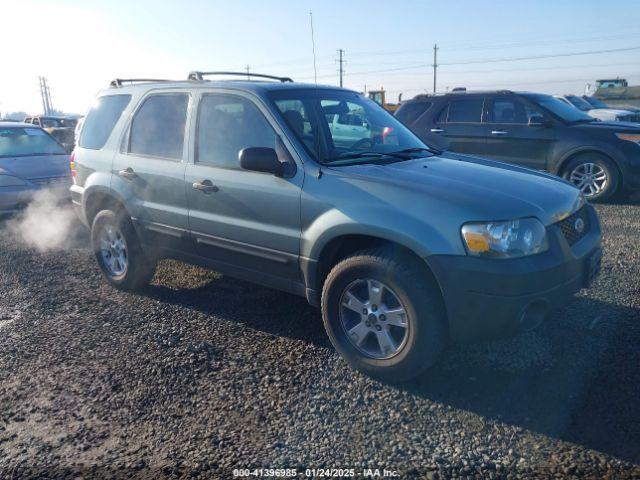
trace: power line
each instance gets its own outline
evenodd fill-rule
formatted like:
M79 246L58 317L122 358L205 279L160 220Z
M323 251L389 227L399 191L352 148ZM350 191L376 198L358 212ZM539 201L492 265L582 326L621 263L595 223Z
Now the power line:
M557 58L574 56L591 55L627 51L640 50L640 46L634 46L634 47L600 50L576 52L572 52L559 54L543 55L516 57L508 57L488 59L477 59L460 62L441 63L437 66L443 66L466 65L484 63L493 63L543 59L552 58ZM350 73L351 76L400 71L413 70L433 66L433 64L415 64L407 66L363 71L358 71ZM318 76L323 79L331 76L331 75Z
M543 40L527 41L508 43L501 42L499 43L490 43L483 46L475 42L471 44L448 44L456 46L439 45L439 49L444 51L469 50L477 50L501 48L507 48L527 46L552 45L556 45L564 43L570 43L616 39L633 37L632 38L640 36L637 30L635 33L601 36L594 36L573 38L557 39L555 40L547 38ZM421 48L415 49L388 51L362 51L350 52L351 57L368 56L384 56L427 53L432 48Z
M478 59L461 62L444 63L440 65L464 65L482 63L489 63L504 62L528 60L565 57L574 56L598 54L620 52L624 51L639 50L640 46L635 46L633 47L629 47L613 49L609 49L590 51L574 52L558 54L517 57L500 58L490 59Z
M630 34L623 34L600 36L578 37L552 40L547 38L543 40L517 42L511 43L493 43L482 46L475 42L472 44L449 44L450 46L439 44L439 50L448 51L463 50L478 50L543 45L557 45L563 43L573 43L580 42L608 40L633 37L640 37L639 33L635 32ZM357 56L360 57L394 56L406 54L424 54L432 49L418 49L387 51L362 51L350 52L351 57ZM267 63L259 63L252 65L255 67L287 66L293 64L298 64L310 60L308 56L304 58L299 58ZM365 62L356 63L350 62L351 65L363 66L372 65L376 65L379 63ZM320 55L315 57L319 60L327 60L332 57L328 55Z
M585 82L592 81L592 78L571 78L569 79L548 80L538 81L514 82L470 85L466 87L468 89L497 88L525 85L533 85L556 84L574 82ZM413 87L409 88L405 87L406 88L398 88L393 90L389 90L389 92L402 92L421 91L425 91L425 87ZM633 74L629 75L624 75L626 79L640 77L640 74Z

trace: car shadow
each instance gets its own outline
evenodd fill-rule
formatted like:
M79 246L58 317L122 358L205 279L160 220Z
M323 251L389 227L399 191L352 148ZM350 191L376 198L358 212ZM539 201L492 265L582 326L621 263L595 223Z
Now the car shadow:
M319 311L308 304L304 298L228 277L223 278L212 272L205 272L202 281L190 281L199 285L193 288L185 287L181 285L169 285L161 278L161 284L156 281L144 289L143 294L156 300L173 304L208 315L238 322L248 327L271 335L291 338L308 342L318 347L331 348L331 344L325 333Z
M623 197L614 196L614 198L606 203L612 205L631 206L635 206L640 205L640 192L634 192L634 193L622 196Z
M473 412L484 418L509 424L583 446L633 462L640 462L640 410L636 407L640 393L640 309L630 308L579 296L569 307L555 312L538 330L491 342L450 345L437 365L413 381L389 387L456 408ZM323 328L319 311L309 306L303 298L225 277L210 279L195 288L173 288L155 283L144 290L146 296L206 314L234 321L275 336L283 336L307 342L322 348L332 348Z
M514 337L493 342L451 346L437 365L413 381L396 387L411 394L475 413L485 418L506 423L612 455L623 460L640 463L640 411L637 407L640 388L640 309L620 306L579 296L569 307L556 312L536 331L522 333Z

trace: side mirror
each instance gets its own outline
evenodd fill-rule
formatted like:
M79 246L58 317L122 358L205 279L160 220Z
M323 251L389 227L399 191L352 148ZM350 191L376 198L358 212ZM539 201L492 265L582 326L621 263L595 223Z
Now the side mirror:
M543 126L545 127L550 125L550 121L541 115L533 115L529 118L528 125L531 126Z
M246 170L273 174L277 176L282 176L284 172L284 165L279 159L275 149L263 147L251 147L240 150L239 155L240 167Z

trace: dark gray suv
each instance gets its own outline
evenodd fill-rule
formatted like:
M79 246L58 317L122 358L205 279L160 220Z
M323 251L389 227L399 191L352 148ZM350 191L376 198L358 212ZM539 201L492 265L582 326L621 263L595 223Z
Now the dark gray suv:
M395 116L426 143L455 152L477 155L556 174L575 184L591 200L605 200L618 193L640 188L640 125L634 123L598 121L587 114L550 95L506 91L480 92L461 92L442 95L420 95L402 104Z
M561 306L595 277L601 261L600 226L595 212L578 189L553 176L481 159L439 152L421 141L379 105L354 91L294 83L288 79L271 77L264 81L207 81L203 73L193 72L186 82L113 81L112 87L100 93L85 121L71 162L75 180L71 192L80 217L90 228L95 257L106 279L118 289L140 289L152 278L158 258L173 258L215 269L219 272L306 297L312 305L321 306L325 327L335 348L353 365L366 373L394 382L412 377L436 361L448 339L468 340L537 326L552 308Z

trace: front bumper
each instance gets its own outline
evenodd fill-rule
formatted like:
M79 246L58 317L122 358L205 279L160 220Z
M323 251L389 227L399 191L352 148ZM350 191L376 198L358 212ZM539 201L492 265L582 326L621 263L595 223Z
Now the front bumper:
M4 187L0 188L0 214L13 214L22 211L33 200L37 193L44 190L49 190L62 203L70 200L69 185L61 183L54 187L35 185L28 185L16 187Z
M436 277L442 291L448 318L451 339L462 341L500 336L521 329L532 328L542 321L552 309L567 305L577 291L588 286L599 270L601 254L601 229L593 206L587 205L590 225L589 233L571 247L557 225L548 226L549 251L528 257L501 260L462 256L433 255L426 259Z

